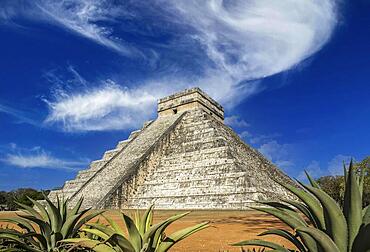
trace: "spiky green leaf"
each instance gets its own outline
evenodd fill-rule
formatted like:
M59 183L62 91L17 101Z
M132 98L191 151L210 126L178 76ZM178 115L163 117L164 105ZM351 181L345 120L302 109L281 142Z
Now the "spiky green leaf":
M334 241L324 232L315 228L309 227L300 227L302 228L298 228L297 231L309 234L320 246L323 250L325 252L343 252L348 250L340 250L340 249Z
M356 172L353 165L352 160L351 160L348 172L346 184L345 189L344 201L343 212L345 217L347 221L349 238L348 247L352 247L353 242L360 228L362 221L362 199L360 190L359 185L357 179Z
M231 245L234 246L259 246L267 248L270 248L278 251L285 252L290 252L287 249L275 243L261 240L249 240L240 242L236 243Z
M336 202L327 194L323 191L319 189L310 186L306 186L307 189L318 198L323 207L324 211L325 221L325 225L327 229L327 233L333 240L341 252L342 251L347 251L348 245L348 236L347 223L345 218L340 208Z
M262 233L257 236L275 235L282 237L290 242L301 252L306 252L307 250L300 240L294 235L291 233L285 230L281 229L272 229L274 230L269 230Z

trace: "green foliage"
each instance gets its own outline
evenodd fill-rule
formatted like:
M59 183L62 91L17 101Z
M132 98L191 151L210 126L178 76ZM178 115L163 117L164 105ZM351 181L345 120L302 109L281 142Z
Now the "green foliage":
M77 246L88 248L98 252L102 251L107 252L122 251L129 252L161 252L168 251L174 244L203 229L209 226L207 221L203 223L177 231L168 236L165 233L167 227L174 222L188 214L188 213L179 214L171 217L164 221L157 224L153 225L153 205L141 216L137 212L134 219L134 220L122 212L122 220L126 227L128 235L120 228L119 224L107 217L103 216L110 225L105 225L98 223L88 224L88 228L81 229L86 233L86 237L82 238L68 239L64 240L65 243L73 243L75 248Z
M317 181L321 188L323 190L329 195L341 206L343 206L344 190L344 177L342 176L326 176L319 178Z
M329 195L343 208L344 189L345 187L344 176L325 176L318 179L317 181L321 188ZM363 207L364 207L370 204L370 156L359 162L353 164L354 168L359 175L364 174L363 193Z
M15 210L19 207L18 206L16 202L19 202L25 205L29 206L33 206L33 202L28 199L30 198L34 200L42 200L43 198L43 194L47 194L50 192L48 191L43 191L45 192L40 191L30 188L21 188L16 190L8 192L2 191L0 193L0 206L8 210Z
M301 184L303 188L299 188L286 184L280 184L300 199L300 201L294 201L282 200L282 202L269 201L259 202L270 208L254 208L272 215L276 217L293 229L292 231L288 231L281 229L275 229L264 232L259 236L272 235L281 237L293 244L296 250L289 250L278 244L261 240L254 240L244 241L234 244L236 246L258 246L270 249L274 251L295 251L306 252L310 251L327 252L370 252L370 207L362 208L362 202L364 178L364 172L359 174L358 170L351 162L348 172L346 169L344 178L345 188L343 198L343 208L342 210L335 200L322 190L318 184L307 174L311 185L305 185Z
M19 229L12 229L8 228L0 230L0 238L7 248L13 247L12 251L30 251L37 252L46 251L44 252L58 251L62 250L60 241L64 239L78 237L79 230L82 226L93 218L102 212L97 212L88 214L89 209L84 210L80 210L83 199L80 199L76 205L71 210L68 206L68 200L63 200L57 199L57 205L53 204L45 195L45 206L30 198L27 199L37 208L37 210L25 204L18 202L17 203L21 208L22 213L15 217L0 219L1 222L5 222L16 225Z

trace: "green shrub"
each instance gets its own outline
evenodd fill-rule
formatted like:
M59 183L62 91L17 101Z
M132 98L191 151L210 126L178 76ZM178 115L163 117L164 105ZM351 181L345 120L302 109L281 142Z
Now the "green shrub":
M165 233L167 227L174 222L188 214L189 212L173 216L160 223L153 225L153 205L141 216L137 213L134 220L122 212L122 220L126 227L128 235L121 229L119 224L109 218L104 216L104 217L110 225L105 225L98 223L87 224L87 228L81 229L86 233L86 237L82 238L68 239L64 240L65 243L70 243L74 244L74 247L84 247L99 252L99 251L110 252L118 251L133 252L164 252L169 250L174 244L203 229L209 226L207 221L203 223L177 231L167 236Z
M60 241L64 239L71 238L79 236L78 232L82 226L93 218L102 212L98 212L87 214L90 209L80 210L83 199L81 198L75 206L71 209L68 208L68 200L61 200L57 197L57 205L53 204L46 196L44 197L46 206L41 205L40 203L30 198L27 198L37 207L38 211L31 207L22 203L17 203L22 209L23 214L13 217L0 219L0 221L16 225L19 229L15 230L15 229L6 228L0 230L0 239L10 251L30 251L39 252L43 251L47 252L58 251L62 250Z
M276 217L293 229L292 231L288 231L281 229L275 229L264 232L259 236L272 235L276 235L281 237L292 243L297 251L307 252L308 251L331 252L370 252L370 207L362 208L362 202L364 178L364 172L358 174L351 161L348 172L345 168L345 188L343 202L343 209L340 208L336 201L323 191L317 183L307 174L309 180L311 185L302 185L302 190L287 184L280 184L290 191L300 199L300 202L296 201L284 200L281 202L272 201L259 203L265 204L269 208L254 208L272 215ZM291 251L278 244L261 240L250 240L233 244L236 246L259 246L277 251Z

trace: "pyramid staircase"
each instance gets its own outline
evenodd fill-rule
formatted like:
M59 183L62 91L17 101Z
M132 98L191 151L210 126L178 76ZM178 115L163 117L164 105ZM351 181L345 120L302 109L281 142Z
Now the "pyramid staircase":
M87 169L81 170L78 173L75 179L66 181L61 189L54 190L49 193L48 197L52 202L56 202L57 196L67 198L69 199L79 191L86 182L90 179L111 160L119 153L125 149L129 144L132 141L140 134L142 130L149 126L153 121L146 121L143 126L142 129L138 130L132 131L129 136L126 140L119 141L117 145L114 149L106 151L101 159L92 161Z

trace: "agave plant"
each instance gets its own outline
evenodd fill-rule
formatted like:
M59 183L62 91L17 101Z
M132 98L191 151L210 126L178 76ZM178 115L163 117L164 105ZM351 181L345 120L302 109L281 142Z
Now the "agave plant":
M287 189L300 199L300 201L283 200L280 202L273 201L267 202L259 202L268 206L268 208L253 208L272 215L276 217L293 229L293 231L278 229L269 230L260 234L260 236L271 235L279 236L292 243L296 249L289 250L278 244L258 239L239 242L232 245L237 246L258 246L270 249L274 251L296 251L305 252L309 251L330 252L370 252L370 208L368 206L362 210L362 195L364 179L364 174L357 171L351 161L348 172L344 166L345 182L344 206L342 210L338 205L330 196L326 194L312 178L306 173L311 185L304 185L300 183L303 188L299 188L286 184L280 184Z
M37 210L29 206L20 203L16 203L23 209L19 209L24 213L20 214L16 217L4 218L0 220L17 226L17 229L8 228L0 230L0 240L9 247L12 247L11 251L22 251L45 252L58 251L62 250L60 242L61 240L69 238L78 237L78 232L83 225L98 215L102 213L101 211L88 214L87 213L90 209L80 210L83 201L82 197L71 210L68 206L68 200L62 200L57 196L57 205L54 204L44 195L46 206L45 206L30 198L29 199L34 205Z
M104 225L100 223L94 223L88 224L88 228L81 229L90 237L69 239L64 240L65 243L70 243L74 244L74 247L81 246L99 252L112 252L116 251L125 252L164 252L169 250L174 244L203 229L208 227L208 222L204 222L175 232L168 236L165 233L166 228L171 224L189 213L189 212L173 216L160 223L153 225L153 205L150 208L146 210L142 216L137 213L136 212L134 220L122 212L122 220L126 227L128 236L120 227L120 225L108 217L104 216L109 225ZM92 234L95 238L91 238Z

